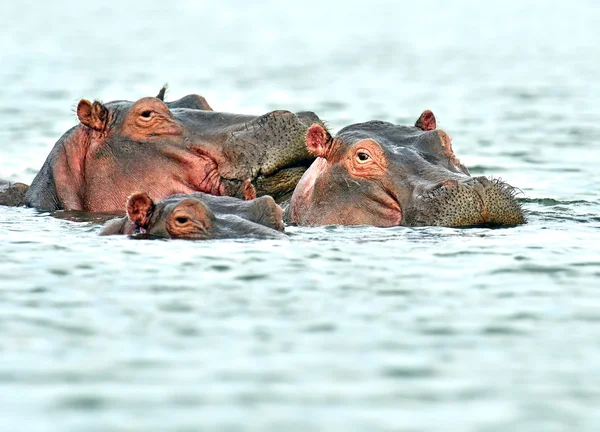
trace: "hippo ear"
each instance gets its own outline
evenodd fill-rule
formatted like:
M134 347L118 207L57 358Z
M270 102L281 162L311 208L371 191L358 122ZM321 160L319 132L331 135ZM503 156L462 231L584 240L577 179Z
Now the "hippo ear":
M135 193L128 198L127 205L127 214L129 219L138 226L145 229L148 229L150 222L150 216L155 206L153 201L147 193L143 192L144 193Z
M322 125L315 123L308 130L306 134L306 144L309 151L318 157L325 157L330 146L332 137Z
M168 88L168 84L166 82L161 89L156 97L158 99L162 101L164 101L165 95Z
M424 131L428 131L436 129L436 120L433 112L429 110L425 110L421 115L417 121L414 126Z
M96 101L93 104L89 101L85 99L81 99L77 107L77 115L81 123L90 128L101 132L105 130L106 128L108 117L108 110L100 102Z
M256 190L254 186L251 182L251 179L248 179L243 182L242 188L244 193L244 200L252 200L256 198Z

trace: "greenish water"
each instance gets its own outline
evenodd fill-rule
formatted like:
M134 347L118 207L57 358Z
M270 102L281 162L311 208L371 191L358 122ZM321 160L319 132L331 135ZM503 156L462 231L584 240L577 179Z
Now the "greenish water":
M263 3L209 2L82 3L69 0L53 5L36 2L1 5L0 40L0 177L30 183L55 141L77 121L72 109L80 98L110 100L155 95L163 82L170 82L170 100L191 93L202 93L216 110L261 114L274 109L315 110L335 132L347 124L374 119L411 124L424 109L432 109L453 140L456 154L472 173L497 176L520 188L529 224L509 229L391 228L350 227L288 228L289 240L184 242L97 237L98 225L56 218L30 209L0 207L0 431L331 431L597 431L600 427L600 170L600 55L597 46L600 6L593 0L556 4L540 1L477 2L466 0L419 3L374 1L361 5L344 2Z

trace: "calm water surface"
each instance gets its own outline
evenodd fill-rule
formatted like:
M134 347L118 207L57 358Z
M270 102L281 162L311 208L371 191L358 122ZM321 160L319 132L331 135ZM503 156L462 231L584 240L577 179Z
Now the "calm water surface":
M88 3L65 0L58 3L4 2L0 7L0 177L30 183L57 138L77 121L72 109L80 98L110 100L155 95L163 82L170 82L170 100L191 93L202 93L216 110L261 114L274 109L315 110L335 131L350 123L375 119L411 124L425 108L434 110L441 125L454 139L455 152L474 174L495 175L518 187L530 223L513 229L391 228L344 227L288 228L289 241L147 241L97 237L98 224L74 222L23 208L0 208L0 431L480 431L596 431L600 429L600 55L597 47L600 4L594 1L553 2L533 1L479 2L464 0L418 3L377 1L353 5L347 2L245 2L147 1L140 5L111 1Z

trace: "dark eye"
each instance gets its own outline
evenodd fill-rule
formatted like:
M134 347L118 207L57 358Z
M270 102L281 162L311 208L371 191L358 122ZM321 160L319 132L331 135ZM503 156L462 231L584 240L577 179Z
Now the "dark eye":
M359 152L357 155L357 157L360 162L364 162L370 159L370 155L366 153L362 152Z
M183 224L181 225L188 223L190 219L188 217L184 216L178 216L180 217L176 217L176 219L175 219L178 224Z
M148 118L151 116L152 112L153 111L147 110L145 112L144 110L141 114L140 113L141 117Z

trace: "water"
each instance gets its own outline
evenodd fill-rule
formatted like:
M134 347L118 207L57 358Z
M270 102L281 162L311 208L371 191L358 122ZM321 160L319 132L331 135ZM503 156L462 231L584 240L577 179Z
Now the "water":
M155 95L164 82L170 82L170 101L189 93L202 93L216 110L261 114L274 109L315 110L335 131L350 123L375 119L411 124L425 108L435 111L440 125L452 136L456 153L474 174L495 175L520 188L530 223L513 229L490 229L326 227L288 229L289 240L184 242L97 238L98 224L59 219L30 209L0 207L0 431L322 431L597 431L600 426L600 342L600 193L600 81L600 53L597 49L600 4L593 1L556 2L534 1L475 2L470 0L411 2L259 2L77 2L64 0L58 3L5 2L1 5L0 54L0 177L30 183L55 141L77 121L72 109L80 98L108 100Z

